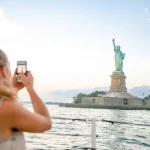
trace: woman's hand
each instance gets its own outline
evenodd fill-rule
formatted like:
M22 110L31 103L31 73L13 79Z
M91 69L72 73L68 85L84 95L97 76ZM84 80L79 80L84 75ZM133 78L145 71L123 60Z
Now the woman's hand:
M18 91L24 88L25 86L21 83L17 81L17 77L16 70L15 70L12 81L14 83L12 83L14 88Z
M20 73L21 78L22 82L23 85L28 89L29 88L33 88L34 79L30 71L27 72L27 77L26 74L25 76L23 72Z

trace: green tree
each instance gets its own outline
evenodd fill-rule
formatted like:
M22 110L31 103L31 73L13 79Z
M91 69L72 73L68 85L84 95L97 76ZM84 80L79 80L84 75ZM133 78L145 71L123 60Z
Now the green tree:
M89 94L88 93L88 97L97 97L98 94L105 94L107 92L101 91L97 91L93 92Z
M83 97L88 96L86 94L80 93L75 97L72 98L74 99L73 102L76 103L81 103L82 96Z
M148 96L143 99L147 100L150 99L150 95L148 95Z
M96 91L89 94L86 94L80 93L75 97L73 97L73 103L77 103L75 104L80 103L81 103L82 97L97 97L98 94L104 94L107 92L103 91Z

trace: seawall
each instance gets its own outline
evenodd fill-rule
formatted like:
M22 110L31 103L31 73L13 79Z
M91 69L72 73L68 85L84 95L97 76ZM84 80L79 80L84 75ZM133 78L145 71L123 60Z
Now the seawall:
M61 103L60 102L59 107L64 107L79 108L87 108L102 109L113 109L128 110L150 110L150 106L145 106L147 105L141 106L111 106L101 105L87 104L81 104L67 103Z

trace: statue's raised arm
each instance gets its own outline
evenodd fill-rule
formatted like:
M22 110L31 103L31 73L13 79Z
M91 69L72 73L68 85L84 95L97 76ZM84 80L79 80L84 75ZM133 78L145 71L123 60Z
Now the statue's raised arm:
M112 39L114 47L114 51L116 52L116 50L115 39L114 38Z

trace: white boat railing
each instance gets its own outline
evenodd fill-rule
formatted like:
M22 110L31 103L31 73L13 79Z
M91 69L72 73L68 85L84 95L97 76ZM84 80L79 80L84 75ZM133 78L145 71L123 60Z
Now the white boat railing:
M94 118L90 119L92 120L88 119L75 119L71 118L73 119L69 118L66 118L52 117L54 119L61 119L65 120L80 121L84 122L89 121L91 121L91 136L90 134L91 138L91 148L83 148L81 149L88 150L97 150L96 145L96 137L98 137L98 135L96 133L96 119ZM145 126L150 127L150 124L144 124L138 123L126 122L114 121L103 119L100 121L109 123L114 124L126 124L130 125Z
M94 118L91 119L93 120L85 119L76 119L66 118L52 117L54 119L61 119L65 120L63 119L67 120L78 121L82 121L86 122L87 121L91 121L91 148L84 148L82 149L89 150L96 150L96 137L98 137L96 134L96 119Z
M91 148L95 150L96 148L96 119L94 117L92 120L92 124L91 129L92 127L91 132L91 142L92 140L91 144L92 142Z

